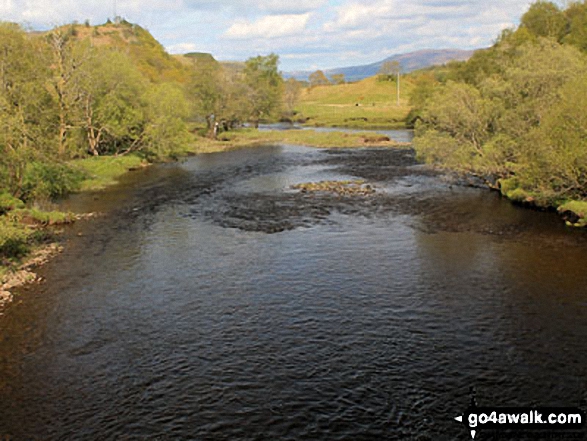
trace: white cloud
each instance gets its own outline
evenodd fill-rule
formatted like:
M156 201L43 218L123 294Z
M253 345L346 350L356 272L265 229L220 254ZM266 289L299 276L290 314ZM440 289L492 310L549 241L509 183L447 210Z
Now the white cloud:
M287 0L265 0L257 3L258 7L273 14L283 15L286 14L301 14L316 10L326 3L326 0L299 0L295 1Z
M226 31L225 36L229 38L241 39L270 38L282 37L296 35L304 31L311 14L291 14L289 15L271 15L263 17L254 22L242 20L236 22Z
M284 70L303 69L311 65L318 65L324 69L343 65L376 62L391 54L420 49L449 47L466 49L491 45L503 28L514 26L533 0L375 0L116 0L117 13L125 18L146 28L172 52L206 51L212 53L218 59L244 59L262 53L274 52L282 56ZM36 29L46 29L53 26L88 19L94 24L102 23L113 14L114 0L0 0L0 19L25 23Z
M198 52L202 49L200 47L193 43L178 43L180 44L171 45L167 47L167 51L170 53L175 54L185 54L191 52Z

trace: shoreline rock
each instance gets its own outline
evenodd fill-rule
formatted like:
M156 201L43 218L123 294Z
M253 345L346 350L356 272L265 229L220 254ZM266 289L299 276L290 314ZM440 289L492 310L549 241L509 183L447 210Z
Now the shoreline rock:
M12 290L22 287L26 285L42 281L41 277L32 270L38 268L45 264L52 258L59 254L63 251L63 247L57 243L51 243L36 250L20 265L13 271L8 272L0 281L0 316L2 315L7 305L14 301L14 295Z

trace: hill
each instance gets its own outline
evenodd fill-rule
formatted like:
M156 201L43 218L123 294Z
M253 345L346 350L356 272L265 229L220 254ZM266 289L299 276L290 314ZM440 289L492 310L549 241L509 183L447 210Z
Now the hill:
M379 71L383 63L390 61L398 61L400 64L404 73L408 73L417 70L437 65L442 65L452 61L466 61L473 55L474 51L468 50L461 50L445 49L443 50L422 50L415 52L394 55L375 63L364 65L347 67L325 70L324 73L329 77L335 74L344 74L347 81L358 81L376 75ZM307 71L299 71L295 72L283 73L286 78L292 77L298 80L307 80L311 72Z
M166 52L165 48L145 29L138 25L123 20L115 23L108 22L102 25L93 26L78 24L73 24L60 27L53 30L63 32L81 40L89 40L93 46L104 46L125 52L133 61L142 74L155 83L170 81L184 83L187 79L186 71L181 62ZM42 36L46 33L36 33L32 35Z
M316 126L366 128L380 128L405 127L405 120L411 109L409 105L409 96L414 86L411 78L405 77L401 83L401 97L400 106L397 107L396 82L378 81L377 77L370 77L357 82L338 85L331 85L306 88L302 91L297 109L300 117L306 120L306 124Z

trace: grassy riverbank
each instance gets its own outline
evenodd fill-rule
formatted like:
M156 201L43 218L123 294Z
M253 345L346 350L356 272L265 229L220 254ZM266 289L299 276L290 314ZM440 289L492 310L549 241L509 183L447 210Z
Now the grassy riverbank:
M49 258L61 250L57 243L59 226L74 222L79 216L54 210L53 204L47 201L39 201L29 204L11 196L4 195L0 197L0 307L12 298L9 290L36 280L36 275L30 271L34 266L42 264ZM118 178L129 171L146 166L147 162L137 154L117 157L107 156L72 160L69 165L85 177L77 185L78 191L95 191L117 182Z
M220 134L217 141L199 138L194 145L195 153L201 153L275 143L292 144L320 148L353 148L373 146L388 147L400 147L404 144L391 140L387 136L366 132L362 133L328 132L319 132L312 130L259 131L255 129L242 129Z

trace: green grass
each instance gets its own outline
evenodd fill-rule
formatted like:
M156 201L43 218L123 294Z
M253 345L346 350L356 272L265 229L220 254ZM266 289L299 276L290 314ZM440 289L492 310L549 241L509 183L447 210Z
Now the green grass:
M114 157L110 156L85 158L72 161L70 165L83 171L87 177L81 184L80 191L89 191L102 189L108 186L116 183L119 178L131 169L139 168L145 165L145 162L140 156L132 155Z
M378 128L402 128L411 109L408 102L413 85L410 79L406 78L400 82L401 87L400 94L401 98L399 107L396 103L396 82L378 81L377 77L371 77L355 83L308 88L303 91L297 108L298 114L297 118L307 118L306 124L314 126L361 128L367 129Z
M397 147L402 144L384 138L380 135L369 133L321 132L310 130L266 131L259 131L255 129L243 129L220 134L217 141L207 140L202 138L197 141L200 145L200 152L220 151L235 148L275 143L291 144L322 148L344 148L374 146Z
M66 213L58 211L46 211L32 208L15 209L9 213L8 217L23 224L38 225L42 226L53 225L58 225L70 223L74 221L74 215L70 213Z

